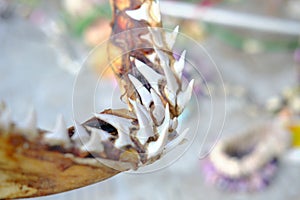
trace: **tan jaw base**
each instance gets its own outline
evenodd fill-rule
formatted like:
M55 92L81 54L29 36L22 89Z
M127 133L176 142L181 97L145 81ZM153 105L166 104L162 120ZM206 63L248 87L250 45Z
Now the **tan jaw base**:
M47 150L42 145L38 145L34 143L28 143L22 136L10 134L11 135L4 135L0 133L0 199L19 198L43 196L62 192L89 185L106 179L119 173L120 172L100 164L98 167L74 163L70 158L65 157L65 155L61 153Z

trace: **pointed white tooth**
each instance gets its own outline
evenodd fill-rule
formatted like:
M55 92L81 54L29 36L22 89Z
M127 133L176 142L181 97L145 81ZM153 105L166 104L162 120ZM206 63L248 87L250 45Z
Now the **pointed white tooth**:
M164 79L164 77L156 72L151 68L147 65L140 61L136 59L135 62L135 64L137 68L147 80L150 84L152 88L156 90L157 93L159 93L159 81L163 79Z
M160 60L161 65L165 66L169 66L169 59L167 55L162 51L163 49L161 50L155 47L154 48L154 49Z
M194 82L194 78L193 80L191 80L186 90L184 91L182 91L178 94L177 99L177 104L179 108L180 110L181 108L181 111L185 108L186 104L190 101L193 89Z
M167 103L164 111L165 111L163 124L158 127L157 129L159 134L161 133L165 126L166 128L166 125L169 129L170 125L170 115L169 104Z
M72 147L71 146L71 141L68 132L66 124L64 119L62 115L59 115L57 118L56 124L54 130L51 132L45 134L44 137L45 142L50 145L61 145L66 148Z
M165 54L165 53L158 49L154 48L158 55L160 59L161 62L162 60L162 64L161 64L164 71L167 82L167 86L171 93L175 94L175 96L179 87L176 79L173 72L170 67L169 64L169 59Z
M175 77L170 67L168 66L163 65L163 69L166 77L167 83L166 87L170 90L169 91L175 95L176 95L177 91L179 88L179 86Z
M147 3L144 3L140 6L141 7L135 10L129 10L125 11L127 15L133 19L140 21L141 20L145 20L149 22L150 21L149 10L149 3L145 2Z
M138 92L142 100L143 105L147 107L148 109L150 105L151 101L152 103L152 99L151 95L147 89L140 81L131 75L129 73L129 78L133 84L135 88Z
M118 129L118 137L115 142L115 144L114 144L116 148L121 148L128 145L133 146L134 146L134 144L131 139L130 136L131 135L127 132L125 132L120 129L119 131Z
M163 124L160 129L161 129L160 132L158 139L156 140L158 141L150 142L147 149L148 157L149 158L155 157L156 156L162 153L168 140L170 119L171 118L167 117L169 113L169 108L168 103L166 107L166 112L165 114L166 116Z
M179 27L180 26L176 26L172 33L166 33L165 36L167 45L170 50L172 50L176 41L177 35L178 35Z
M90 136L86 129L81 124L75 120L75 127L74 125L75 131L73 135L72 134L71 140L74 141L77 146L81 146L86 143L90 140Z
M3 130L8 130L10 126L12 121L11 122L12 116L11 118L11 113L10 109L4 107L1 111L2 111L0 117L0 128L5 129Z
M154 44L160 48L163 48L164 46L164 44L162 36L161 30L157 28L153 28L149 27L148 29L152 36Z
M154 104L154 106L153 115L158 123L159 124L161 124L165 116L164 115L164 106L160 98L157 94L152 88L150 91Z
M152 119L148 111L145 106L130 99L129 100L130 102L134 108L135 111L138 112L142 112L144 117L146 117L147 122L148 120L148 124L151 123L152 123Z
M181 55L180 59L174 63L174 70L178 78L181 79L183 69L184 69L185 62L186 50L184 50Z
M176 94L171 91L170 90L168 87L165 87L164 90L165 96L167 97L168 101L171 105L175 107L176 105Z
M32 139L38 136L38 131L36 125L37 127L37 117L36 112L34 108L32 108L28 114L25 120L17 125L18 129L22 130L24 132L24 136L29 137L27 138Z
M167 144L166 143L165 152L166 153L170 151L179 145L183 142L186 136L189 131L189 128L186 128L184 131L173 140Z
M139 129L136 136L138 136L137 137L143 146L146 143L149 138L149 137L154 136L153 129L153 123L150 116L148 112L145 113L143 110L143 106L141 104L137 103L134 101L130 100L130 101L134 108L135 109L135 113L137 117L139 125Z
M102 143L103 140L102 135L103 133L103 135L107 134L106 132L100 129L95 129L94 127L91 132L91 136L88 142L84 144L80 147L81 151L85 151L97 153L100 153L104 151L104 147Z
M152 19L156 22L160 22L161 19L159 6L158 3L154 2L146 1L138 9L134 10L130 10L126 11L126 14L132 18L136 20L145 20L151 23Z
M105 122L110 124L117 129L118 133L118 139L116 139L115 144L116 148L121 148L121 147L129 145L134 146L133 142L131 141L130 134L130 128L132 125L131 120L119 117L114 115L106 114L99 114L95 113L94 115L99 119L105 121Z

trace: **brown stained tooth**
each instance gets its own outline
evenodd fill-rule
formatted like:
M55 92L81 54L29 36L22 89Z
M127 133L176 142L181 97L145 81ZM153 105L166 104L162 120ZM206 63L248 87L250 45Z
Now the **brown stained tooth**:
M56 124L54 130L51 132L45 134L44 137L44 141L49 145L53 146L60 145L66 148L70 148L71 146L71 141L68 132L66 124L64 119L62 115L59 115L57 118Z
M154 136L153 127L153 122L148 112L143 112L143 106L140 104L134 101L130 100L130 102L133 106L139 123L139 129L136 136L143 146L148 141L149 137L150 137Z
M32 108L28 114L28 115L24 121L18 124L17 125L17 129L22 130L19 132L23 133L24 136L29 139L33 139L37 137L38 136L37 123L37 116L36 111Z
M157 141L150 142L147 148L148 158L149 159L154 157L157 156L162 153L168 140L169 131L170 123L170 115L169 106L167 103L165 110L165 118L163 124L157 129L159 129L158 134L159 132L159 136L157 140Z
M154 21L158 23L161 22L161 17L159 5L159 1L157 0L155 3L154 0L151 4L150 10L149 12L151 17L152 17Z
M136 90L139 94L140 98L141 97L143 105L145 105L148 109L152 101L152 99L151 95L147 89L140 81L133 76L129 74L129 78L130 80L133 84Z
M166 41L168 48L168 49L172 50L176 41L177 35L178 35L179 27L180 26L176 26L172 33L166 33L165 35Z
M185 62L186 50L184 50L181 54L180 59L174 63L174 70L177 77L177 78L181 79L182 75L182 72L184 68Z
M85 151L93 153L100 153L104 151L104 147L102 143L102 141L103 141L106 139L104 135L104 138L101 136L106 134L105 131L104 131L100 129L94 129L96 128L92 129L91 134L90 140L86 143L80 148L81 151Z
M145 1L138 9L134 10L127 10L126 13L129 16L133 19L140 21L140 20L144 20L150 23L154 22L159 23L161 19L161 18L159 10L159 6L157 3L149 1Z
M120 117L114 115L108 114L101 114L95 113L94 116L99 119L111 125L115 128L116 128L118 133L118 137L115 142L115 147L118 148L122 148L122 147L130 145L130 146L134 146L134 144L131 139L130 136L130 129L132 125L131 120Z
M146 56L149 61L154 64L156 63L156 59L157 57L156 53L152 53L150 54L149 54Z

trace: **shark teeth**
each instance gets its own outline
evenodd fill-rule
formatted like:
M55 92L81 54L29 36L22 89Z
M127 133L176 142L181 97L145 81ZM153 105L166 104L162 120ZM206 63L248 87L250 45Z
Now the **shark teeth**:
M157 128L158 132L158 133L162 132L162 131L164 127L164 126L168 126L168 128L170 127L171 119L170 120L170 115L169 104L167 103L165 108L164 111L165 112L164 115L165 117L162 125L161 125Z
M169 66L169 60L168 56L161 50L165 50L163 48L159 49L155 47L154 48L154 49L160 60L161 65L165 66Z
M165 149L165 153L169 152L170 151L176 147L177 146L181 144L184 140L186 136L189 131L189 128L186 128L184 131L173 140L167 144L166 143Z
M130 128L132 125L131 120L108 114L100 114L94 113L95 117L110 124L116 128L118 132L118 137L115 142L115 146L118 148L120 148L129 145L134 146L134 145L130 137Z
M147 80L153 89L155 89L156 92L159 93L159 82L164 79L164 76L161 75L156 72L151 68L147 65L140 61L136 59L135 60L135 64L137 68L141 73Z
M156 63L156 59L157 55L155 53L151 53L153 54L150 54L146 56L149 61L154 64Z
M159 10L160 10L159 7L158 3L154 2L147 1L141 5L140 8L139 8L135 10L127 10L126 13L129 16L133 19L140 21L140 20L144 20L150 23L153 21L159 23L161 20L161 16Z
M44 139L46 143L53 146L57 145L61 145L66 148L72 147L71 146L71 141L68 132L66 124L64 119L62 115L59 115L57 118L56 124L54 130L51 132L47 133L44 135Z
M177 99L177 104L180 110L183 110L191 98L192 92L193 90L194 80L195 79L191 80L186 90L184 91L179 92Z
M32 108L29 112L25 120L22 122L18 124L17 123L17 128L21 130L21 133L25 133L23 135L29 139L33 139L37 137L38 135L38 131L36 125L37 127L37 116L36 112L34 108Z
M157 47L162 48L164 47L164 43L162 34L160 29L156 28L153 28L149 27L148 29L152 37L152 39L154 43Z
M148 160L150 158L152 158L162 153L168 140L169 131L170 121L170 117L169 106L167 103L165 110L165 118L163 124L158 128L159 130L159 136L157 140L158 141L150 142L147 149L148 156Z
M130 80L133 84L136 90L138 91L139 95L141 98L143 105L146 105L144 106L149 107L151 102L152 102L152 98L150 93L149 92L140 81L131 75L129 73L129 78Z
M128 132L125 132L121 130L119 130L118 133L118 139L116 139L115 143L115 147L117 148L121 148L125 146L134 146L134 143L132 141Z
M150 91L153 101L154 105L154 109L152 113L157 123L157 125L160 125L162 122L165 116L164 115L164 106L160 98L157 94L152 88Z
M83 145L80 149L82 150L80 151L86 151L94 153L100 153L104 151L104 146L101 142L107 139L106 132L100 129L97 129L93 128L91 132L91 136L89 141Z
M171 49L169 50L173 49L174 45L175 44L179 29L179 26L176 26L173 31L172 33L168 33L168 31L165 35L166 43L168 47L168 49Z
M152 20L150 18L148 8L149 10L149 4L147 3L145 3L141 5L140 8L139 8L135 10L129 10L125 11L128 16L135 20L139 20L137 21L143 20L148 21Z
M134 101L130 100L130 101L133 106L135 110L136 115L139 123L139 129L136 136L138 138L142 145L146 145L144 144L148 141L149 137L154 136L153 127L153 123L150 116L148 112L143 112L143 106L138 103L137 103Z
M184 50L181 55L179 60L177 61L175 61L174 66L174 70L178 78L181 79L182 75L182 72L184 68L185 62L186 50Z
M163 65L163 69L166 77L167 83L166 87L168 88L170 92L176 95L177 92L179 88L179 86L175 77L170 67L165 65Z
M158 55L158 56L160 59L163 70L164 71L167 82L167 86L170 91L171 92L176 95L177 92L179 88L179 86L173 72L169 66L169 59L165 54L164 52L158 49L154 48Z
M71 138L71 140L75 142L76 146L81 146L89 141L90 137L90 136L86 129L85 128L85 127L75 120L75 131Z
M164 90L165 96L166 96L168 101L171 105L175 107L176 105L176 100L177 98L176 93L171 92L173 91L170 91L168 87L165 87Z

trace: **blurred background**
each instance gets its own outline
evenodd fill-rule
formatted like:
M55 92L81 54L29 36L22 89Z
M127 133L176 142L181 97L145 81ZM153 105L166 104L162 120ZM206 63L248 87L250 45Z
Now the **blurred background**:
M197 126L189 138L189 142L171 155L177 158L171 165L162 164L160 170L123 173L101 183L61 194L38 198L43 200L60 199L114 199L118 200L183 199L207 199L211 200L224 199L266 199L279 200L288 199L293 200L300 199L300 155L297 140L299 133L295 133L294 146L283 156L278 172L269 187L263 191L248 193L234 193L223 191L206 183L202 170L201 161L207 154L218 139L243 131L267 119L270 115L268 104L277 96L288 93L299 85L300 75L300 0L201 0L169 1L161 0L160 5L163 16L164 27L171 29L180 24L181 38L190 38L202 48L186 47L184 42L179 42L178 49L188 48L188 58L192 61L194 68L187 68L185 76L195 78L197 83L195 87L192 104L185 113L186 126ZM57 113L62 113L70 126L72 124L74 108L72 104L74 84L79 77L82 82L75 92L77 98L81 99L80 106L76 104L76 112L83 113L81 121L89 117L89 110L100 110L110 107L113 100L118 105L118 89L112 73L107 66L105 43L110 34L111 11L108 0L0 0L0 100L4 100L12 110L15 120L21 120L32 106L36 108L41 128L52 129ZM96 102L87 99L100 78L99 95ZM300 109L300 97L295 102L295 109ZM82 65L90 72L83 74ZM193 69L200 73L194 73Z

